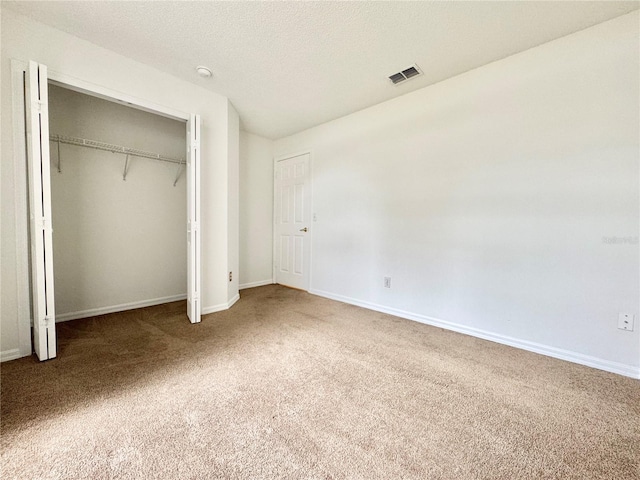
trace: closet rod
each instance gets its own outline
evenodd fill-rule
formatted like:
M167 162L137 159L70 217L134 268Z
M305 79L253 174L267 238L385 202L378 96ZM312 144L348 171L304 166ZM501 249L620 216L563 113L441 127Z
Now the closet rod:
M129 148L117 145L81 138L60 135L50 134L50 140L56 142L107 151L114 153L120 153L126 155L152 159L178 164L184 164L185 160L165 156L158 154L141 150Z

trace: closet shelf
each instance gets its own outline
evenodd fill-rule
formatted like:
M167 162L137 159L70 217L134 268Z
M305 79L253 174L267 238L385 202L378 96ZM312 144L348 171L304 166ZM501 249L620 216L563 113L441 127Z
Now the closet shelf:
M52 134L50 136L50 140L54 142L79 146L117 153L132 156L153 159L176 164L183 164L185 163L184 159L179 159L161 155L156 153L121 146L97 141L88 139Z

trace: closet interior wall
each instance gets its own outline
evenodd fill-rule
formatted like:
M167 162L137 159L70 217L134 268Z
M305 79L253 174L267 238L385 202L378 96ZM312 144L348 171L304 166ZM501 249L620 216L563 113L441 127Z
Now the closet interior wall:
M174 187L178 165L162 161L129 156L126 181L123 177L126 158L124 154L65 144L51 141L51 174L56 316L60 321L186 298L187 279L186 236L186 180L183 166L178 180ZM185 159L186 143L186 127L184 123L49 84L50 134L84 138L151 152L179 159Z

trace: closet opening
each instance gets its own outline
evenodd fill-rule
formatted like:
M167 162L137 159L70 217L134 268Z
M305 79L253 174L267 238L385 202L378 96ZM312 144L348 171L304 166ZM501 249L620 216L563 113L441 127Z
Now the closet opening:
M49 111L49 136L55 304L57 322L187 299L187 201L185 169L186 142L185 122L157 115L49 83L48 89Z
M186 299L186 316L192 324L201 320L200 283L200 160L201 140L200 115L189 114L139 99L57 72L49 72L46 66L32 61L24 65L12 60L12 76L20 75L22 88L14 93L25 101L14 108L24 108L25 157L28 174L28 203L23 210L29 221L24 231L30 246L30 255L25 260L31 270L30 299L32 317L31 344L40 361L55 358L57 352L55 328L56 321L70 320Z

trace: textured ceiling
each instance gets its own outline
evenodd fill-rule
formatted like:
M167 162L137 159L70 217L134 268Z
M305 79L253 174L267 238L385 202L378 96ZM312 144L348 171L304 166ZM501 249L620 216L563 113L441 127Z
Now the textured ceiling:
M220 2L102 2L2 2L3 6L69 33L229 97L240 114L243 129L270 138L279 138L345 115L640 8L638 2L571 2L553 1L531 2ZM396 86L390 83L386 77L416 62L426 74ZM208 65L214 71L214 78L207 80L197 77L194 66Z

